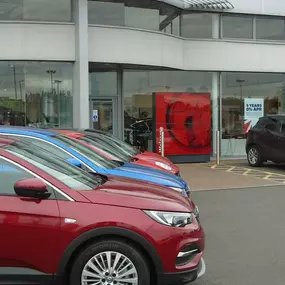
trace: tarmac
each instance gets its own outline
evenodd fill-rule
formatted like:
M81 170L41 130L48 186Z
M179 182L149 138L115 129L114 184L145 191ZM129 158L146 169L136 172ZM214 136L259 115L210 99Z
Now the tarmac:
M243 161L222 161L220 166L218 168L213 162L209 163L181 164L177 165L179 166L182 178L188 183L192 191L223 189L238 189L265 186L273 186L284 185L285 177L285 168L284 171L284 177L282 174L282 179L271 180L267 171L269 168L261 169L252 169L252 173L250 173L250 167ZM275 174L275 172L280 175L275 169L271 174ZM237 164L237 168L232 164Z

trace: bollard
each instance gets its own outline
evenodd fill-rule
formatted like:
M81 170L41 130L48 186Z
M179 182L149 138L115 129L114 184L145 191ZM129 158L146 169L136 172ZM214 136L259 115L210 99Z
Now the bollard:
M160 138L161 148L160 146L161 152L161 154L164 158L164 128L162 127L160 127Z
M219 165L220 165L220 131L218 131L220 130L216 131L216 164Z

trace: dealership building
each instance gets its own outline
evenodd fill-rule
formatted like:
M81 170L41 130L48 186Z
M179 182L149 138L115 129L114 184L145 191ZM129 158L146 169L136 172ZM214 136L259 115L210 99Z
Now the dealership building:
M220 140L221 154L226 157L241 157L245 155L246 126L253 124L259 114L270 114L285 113L285 0L100 0L0 0L0 124L58 127L94 128L108 131L134 145L150 150L161 151L161 139L164 133L165 154L181 161L206 160L216 152L216 132L220 129L221 136Z

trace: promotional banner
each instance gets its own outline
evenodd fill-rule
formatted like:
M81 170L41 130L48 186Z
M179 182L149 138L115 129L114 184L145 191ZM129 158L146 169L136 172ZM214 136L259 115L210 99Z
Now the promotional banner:
M245 98L244 101L244 132L247 133L258 121L260 117L264 116L264 99L256 98Z
M156 119L156 149L157 153L161 153L161 141L162 130L164 130L164 151L165 155L184 155L211 154L212 151L211 146L212 135L211 126L211 97L210 93L170 93L156 93L155 99L156 103L156 111L155 115Z

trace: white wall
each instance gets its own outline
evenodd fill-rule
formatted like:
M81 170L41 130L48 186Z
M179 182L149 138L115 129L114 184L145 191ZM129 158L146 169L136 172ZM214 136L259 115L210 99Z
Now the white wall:
M285 15L285 1L283 0L228 0L234 5L235 9L226 12L244 13L255 14L281 15Z
M1 40L0 49L0 60L50 60L75 61L75 54L74 25L70 24L63 25L59 24L17 23L0 23L0 36Z
M231 71L249 71L272 72L285 72L285 44L277 44L253 42L241 42L214 40L197 40L183 39L160 33L134 30L123 28L99 27L89 27L89 61L98 62L126 63L168 67L187 70Z

